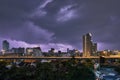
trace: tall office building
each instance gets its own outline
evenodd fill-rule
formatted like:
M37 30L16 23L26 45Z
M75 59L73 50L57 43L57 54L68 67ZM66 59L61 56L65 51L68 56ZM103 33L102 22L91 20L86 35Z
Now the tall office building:
M92 54L90 55L94 56L97 56L97 43L93 43L92 46Z
M92 38L92 34L90 33L86 33L88 34L83 35L83 55L84 57L95 56L97 52L97 43L94 43L91 38Z
M2 49L5 51L9 51L9 42L6 40L5 39L2 43Z
M86 33L88 34L83 35L83 56L86 57L90 56L92 51L92 44L91 37L92 37L91 33Z
M93 53L97 52L97 43L93 43L92 48L92 52L95 52Z

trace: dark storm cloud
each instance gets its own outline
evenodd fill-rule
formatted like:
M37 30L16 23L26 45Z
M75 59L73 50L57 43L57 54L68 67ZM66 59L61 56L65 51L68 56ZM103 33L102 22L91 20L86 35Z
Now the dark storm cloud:
M56 41L64 41L72 43L78 43L78 41L81 41L81 37L84 33L91 32L92 32L94 37L97 42L103 42L110 43L115 41L119 42L119 40L116 40L116 38L113 36L118 36L117 39L119 39L120 39L118 35L119 29L119 24L120 18L119 12L120 14L119 7L119 1L117 0L116 1L110 0L104 0L94 1L86 0L82 1L78 0L74 1L73 0L65 1L65 2L58 0L53 1L53 2L48 4L44 9L48 13L46 16L39 18L35 18L31 19L36 25L40 25L41 26L45 29L49 29L51 31L55 33ZM63 15L59 15L58 14L60 14L60 10L65 8L69 7L67 8L69 9L64 10ZM76 12L72 14L71 12L70 17L70 19L69 16L70 11L74 11ZM57 17L58 19L59 17L60 16L61 20L62 21L57 21ZM69 20L65 20L64 22L64 18L69 18L67 19ZM72 6L70 7L67 6ZM61 18L62 16L63 18Z
M24 18L25 16L26 18L26 15L32 11L33 9L34 11L34 8L38 6L40 3L40 1L38 0L35 1L31 0L0 0L0 18L1 16L0 20L4 21L5 19L5 21L10 20L10 21L13 20L19 20L20 18L20 20Z
M34 12L37 7L39 7L39 5L41 5L46 1L35 0L37 1L29 0L1 0L0 3L0 35L1 37L10 38L12 39L26 41L32 43L37 42L35 43L43 42L48 41L46 42L50 41L53 34L53 33L38 27L33 24L35 23L30 22L28 19L33 12Z
M13 38L16 40L20 40L25 41L31 43L43 43L48 42L63 43L67 43L81 49L82 45L82 35L87 33L90 32L93 34L93 40L102 44L106 45L106 47L111 49L116 48L114 49L119 49L120 45L119 44L120 38L119 34L120 18L120 9L119 11L120 4L119 6L120 1L118 0L63 0L34 0L36 1L30 0L1 0L0 3L0 31L1 37ZM113 47L110 46L112 45Z

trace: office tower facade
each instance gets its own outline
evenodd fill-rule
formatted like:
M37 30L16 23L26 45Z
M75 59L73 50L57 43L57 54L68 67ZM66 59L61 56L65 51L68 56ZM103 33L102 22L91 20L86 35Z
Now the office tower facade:
M97 56L97 43L93 43L92 46L92 54L90 55L94 56Z
M93 53L97 52L97 43L93 43L92 48L92 52L95 52Z
M32 56L33 54L33 48L26 48L26 55Z
M83 56L85 57L89 57L92 51L92 50L91 47L92 49L92 44L91 37L92 37L91 33L86 33L88 34L83 35Z
M97 43L93 43L92 39L90 38L92 38L92 34L90 33L86 33L88 34L83 35L83 56L86 57L92 56L96 55L97 49Z
M42 53L42 51L40 47L34 47L33 49L34 55L32 56L43 56Z
M42 56L42 51L40 47L34 47L32 48L26 48L26 55L33 56Z
M24 55L25 51L25 48L24 48L18 47L20 48L12 48L11 51L13 53L18 53L20 55Z
M5 51L9 51L9 42L6 40L5 39L2 43L2 49Z

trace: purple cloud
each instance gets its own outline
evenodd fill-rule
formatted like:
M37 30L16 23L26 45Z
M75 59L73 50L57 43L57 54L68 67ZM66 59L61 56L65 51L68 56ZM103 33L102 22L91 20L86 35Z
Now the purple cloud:
M120 49L119 41L120 41L119 31L120 29L120 9L119 11L120 4L119 6L120 1L118 0L115 1L111 0L103 0L97 1L91 0L93 1L87 0L63 0L65 1L59 0L34 0L36 1L28 0L18 0L20 1L14 0L0 0L0 37L6 39L21 41L25 42L29 44L50 44L48 43L56 44L54 43L60 44L71 45L71 46L79 49L80 51L82 48L82 35L86 33L91 32L93 35L93 40L100 43L100 45L104 43L105 46L100 47L100 49Z

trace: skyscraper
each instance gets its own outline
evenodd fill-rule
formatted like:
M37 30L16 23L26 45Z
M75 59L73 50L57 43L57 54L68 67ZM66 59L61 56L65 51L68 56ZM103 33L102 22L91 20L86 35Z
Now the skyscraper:
M91 37L92 37L91 33L86 33L88 34L83 35L83 56L86 57L90 56L92 51L92 44Z
M95 52L97 51L97 43L93 43L92 47L92 51Z
M84 57L95 56L97 52L97 43L94 43L91 38L92 38L92 34L90 33L86 33L88 34L83 35L83 55Z
M9 42L6 40L5 39L2 43L2 49L5 51L9 51Z

